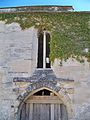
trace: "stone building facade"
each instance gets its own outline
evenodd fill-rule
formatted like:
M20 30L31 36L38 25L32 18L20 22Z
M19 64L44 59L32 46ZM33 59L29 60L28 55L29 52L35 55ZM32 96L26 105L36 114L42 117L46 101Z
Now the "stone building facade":
M33 107L33 111L32 113L30 105L35 104L37 104L38 108L36 111L41 110L40 115L43 114L41 115L46 115L47 119L50 120L90 120L90 66L88 62L87 61L84 63L80 63L75 60L70 59L66 62L63 61L62 66L60 66L59 60L55 59L54 63L49 66L51 67L48 68L44 66L44 60L43 65L44 67L40 68L38 67L37 69L38 55L38 42L37 31L38 30L33 27L32 27L28 29L22 30L19 24L17 23L5 24L5 22L4 21L0 21L0 120L39 120L39 119L40 118L33 118L33 116L37 116L39 115L35 114L35 106ZM43 110L42 110L43 106L40 109L40 103L47 104L49 104L50 110L50 118L47 117L48 113L46 114L41 111L45 112L45 106ZM61 111L59 117L57 112L55 113L55 105L57 106L61 105L60 110ZM26 106L24 106L28 104L30 104L28 109L28 111ZM45 120L45 117L41 116L41 120ZM58 111L59 111L59 107L56 107L57 111ZM27 115L27 112L29 112L29 115ZM48 111L48 107L46 108L47 110L46 111ZM44 34L43 37L45 37ZM56 114L56 119L55 117Z

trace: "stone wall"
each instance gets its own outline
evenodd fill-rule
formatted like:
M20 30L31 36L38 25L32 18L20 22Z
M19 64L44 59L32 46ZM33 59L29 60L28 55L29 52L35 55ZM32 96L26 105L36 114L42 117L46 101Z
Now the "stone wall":
M90 65L86 60L85 63L80 63L75 60L70 58L67 62L63 62L63 66L60 66L60 64L59 60L56 59L54 64L53 67L54 70L57 76L58 77L72 79L74 80L74 100L73 98L75 116L75 120L89 120L90 118Z
M19 102L16 98L25 91L25 89L32 83L26 82L13 82L13 78L16 77L28 77L32 76L32 75L35 70L37 66L37 51L38 47L37 40L37 30L32 27L29 29L22 30L19 25L18 23L6 24L5 23L1 21L0 24L0 120L16 120L17 108L19 104ZM53 65L52 64L52 68L57 78L60 78L63 80L58 82L57 86L59 86L65 89L72 103L74 110L73 120L89 120L90 118L90 80L89 82L90 76L90 68L89 63L85 62L86 63L79 63L75 60L70 59L66 62L63 62L63 66L60 66L59 60L56 59ZM64 81L63 79L73 80L76 82Z
M18 106L18 101L16 100L19 94L14 92L14 88L16 88L16 86L13 82L13 77L21 77L19 76L25 77L30 76L33 72L36 66L36 63L35 63L37 56L37 51L36 47L37 43L37 30L35 30L32 26L30 29L22 30L21 29L19 25L20 24L15 23L9 24L5 24L4 22L0 21L0 120L13 120L15 119L15 115L16 107L14 106Z

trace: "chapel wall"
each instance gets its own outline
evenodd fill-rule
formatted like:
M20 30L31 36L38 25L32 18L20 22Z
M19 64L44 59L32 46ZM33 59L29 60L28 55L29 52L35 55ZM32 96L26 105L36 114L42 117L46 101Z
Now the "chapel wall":
M18 95L22 93L26 89L29 84L30 83L14 83L13 80L14 77L28 77L32 75L34 71L37 66L37 47L38 49L37 42L38 38L37 37L37 30L32 27L28 29L22 30L18 23L6 24L4 22L0 21L0 120L5 120L3 119L11 120L15 120L15 115L17 111L17 108L19 104L19 102L17 99ZM77 119L78 120L81 118L84 120L87 118L87 120L89 120L90 116L90 68L89 63L85 62L86 63L80 63L75 60L73 60L69 59L67 62L63 62L63 66L60 66L60 62L57 60L55 60L54 65L53 63L52 68L55 74L58 78L62 78L70 80L74 80L74 83L70 82L62 82L62 87L69 90L67 94L68 94L70 98L75 111L75 115Z

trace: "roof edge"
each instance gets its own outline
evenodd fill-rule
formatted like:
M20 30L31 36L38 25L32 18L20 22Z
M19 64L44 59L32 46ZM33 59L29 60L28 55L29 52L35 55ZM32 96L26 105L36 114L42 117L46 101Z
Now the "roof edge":
M14 8L18 8L31 7L70 7L74 10L73 6L67 5L68 6L64 5L66 6L62 5L32 5L30 6L17 6L13 7L15 6L11 7L0 7L0 9L5 9Z
M67 6L53 5L42 5L44 6L38 5L40 6L22 6L12 7L8 7L0 8L0 13L3 13L8 12L6 13L11 12L60 12L67 11L65 12L72 11L75 9L71 6Z

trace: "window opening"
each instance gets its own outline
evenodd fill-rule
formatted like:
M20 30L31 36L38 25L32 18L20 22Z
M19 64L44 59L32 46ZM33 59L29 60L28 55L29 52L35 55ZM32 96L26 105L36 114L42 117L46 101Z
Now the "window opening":
M48 32L47 34L45 30L44 32L39 34L38 41L38 55L37 64L37 68L50 68L51 66L50 57L49 59L50 51L50 35Z
M37 68L43 68L43 34L41 32L38 38L38 57L37 64Z
M50 35L48 34L46 34L46 68L50 68L51 67L50 63L51 65L50 60L50 56L49 58L50 52Z

